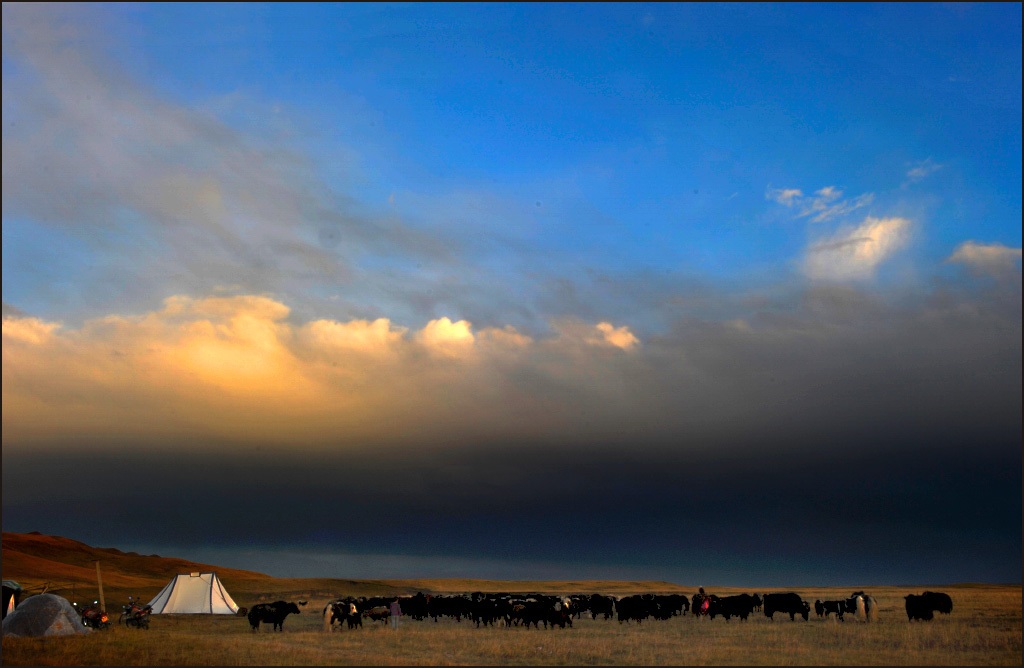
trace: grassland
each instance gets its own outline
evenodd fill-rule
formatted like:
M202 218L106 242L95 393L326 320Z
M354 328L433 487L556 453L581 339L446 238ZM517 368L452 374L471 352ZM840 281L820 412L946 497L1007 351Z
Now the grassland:
M1022 587L987 585L873 587L868 584L839 588L768 588L755 591L795 591L808 600L841 598L860 588L874 595L879 604L879 620L872 624L817 619L790 621L777 615L774 623L758 613L747 622L678 617L639 625L579 618L571 629L476 628L470 622L405 620L397 631L378 625L329 633L323 631L320 612L327 601L337 596L424 592L533 591L620 594L651 591L693 593L697 586L650 582L505 582L462 580L424 580L410 581L274 578L263 574L215 569L238 604L247 607L264 600L306 600L302 614L288 617L283 633L252 633L245 618L178 615L155 616L149 631L118 627L84 636L39 639L3 637L1 658L4 665L1022 665ZM202 566L178 560L166 565L161 557L144 557L35 538L25 543L5 533L3 575L31 587L73 576L79 602L97 596L93 559L103 557L106 606L116 614L129 593L148 601L175 572L194 570ZM929 588L948 592L955 602L952 616L938 615L934 622L907 622L902 596ZM727 595L745 590L715 587L711 593Z
M39 639L3 638L3 663L7 665L1021 665L1021 588L993 586L945 587L955 601L954 613L928 623L908 622L902 608L902 596L909 588L869 588L879 601L879 622L870 624L811 618L810 622L768 619L757 615L749 621L697 620L689 616L638 625L580 618L571 629L475 628L470 622L405 620L397 631L375 624L351 631L323 632L319 613L327 598L311 599L301 615L288 617L284 631L252 633L243 617L156 616L149 631L119 628L78 637ZM848 590L798 589L805 598L848 596ZM554 589L563 583L549 583Z

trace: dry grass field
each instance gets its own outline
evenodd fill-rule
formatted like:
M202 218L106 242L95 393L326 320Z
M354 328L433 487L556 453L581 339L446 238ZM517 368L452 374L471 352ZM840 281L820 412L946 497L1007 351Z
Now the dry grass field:
M283 632L251 632L245 618L177 615L154 617L149 631L118 627L84 636L42 639L3 638L2 662L6 665L1022 665L1022 591L1020 586L966 585L943 587L875 587L762 589L760 593L794 590L807 600L840 598L862 588L876 597L880 616L875 624L811 617L809 622L777 616L773 623L758 612L747 622L676 617L670 620L628 624L587 618L576 620L572 629L476 628L472 623L447 620L418 622L405 618L397 632L375 623L361 629L323 632L320 612L327 601L337 596L427 592L516 591L623 594L649 591L693 593L697 587L645 582L561 582L411 581L358 581L331 579L276 579L266 575L217 570L238 604L249 607L262 600L308 600L301 615L287 617ZM170 578L160 574L133 575L122 571L110 574L113 585L104 587L108 610L116 612L130 593L147 600ZM933 622L907 622L902 595L930 589L949 592L955 604L952 615L937 615ZM29 567L20 556L8 562L8 548L15 540L6 533L3 575L33 587L41 580L20 575L8 566ZM91 588L83 562L77 591L80 602L96 596L93 566ZM745 590L708 587L712 593L727 595ZM106 553L108 569L119 560ZM102 552L77 555L79 560L95 557ZM175 569L196 564L173 563ZM69 559L55 550L53 558Z
M774 622L758 614L746 622L679 617L666 621L648 621L640 625L588 619L577 620L572 629L475 628L470 622L404 620L397 632L376 623L361 629L324 633L319 613L327 599L310 600L301 615L288 617L284 632L251 632L244 618L175 615L155 617L148 632L117 627L82 637L39 639L3 638L3 663L7 665L1021 665L1021 587L976 586L944 588L954 599L954 612L928 623L908 622L902 606L903 588L871 588L880 605L878 624L822 620L812 616L810 622L777 617ZM848 590L797 590L808 599L849 595Z

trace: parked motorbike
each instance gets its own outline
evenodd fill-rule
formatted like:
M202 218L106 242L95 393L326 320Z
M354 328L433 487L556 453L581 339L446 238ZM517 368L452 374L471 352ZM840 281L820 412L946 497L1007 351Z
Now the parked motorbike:
M129 603L122 606L123 611L119 617L119 624L123 624L129 628L139 628L148 630L152 607L149 605L141 606L136 602L132 596L129 596Z
M80 610L82 624L87 627L103 630L109 628L111 624L109 617L106 612L101 609L97 599L92 605ZM77 602L72 605L79 611Z

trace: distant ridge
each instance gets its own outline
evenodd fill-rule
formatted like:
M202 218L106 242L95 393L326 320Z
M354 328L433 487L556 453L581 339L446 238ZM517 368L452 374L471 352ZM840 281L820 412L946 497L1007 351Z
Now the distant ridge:
M436 579L424 578L424 579L383 580L395 588L411 592L476 592L493 593L516 592L557 593L573 592L584 593L622 594L640 592L663 593L688 593L694 591L695 587L685 587L674 583L663 581L571 580L548 581L540 580L510 580L462 579L458 578Z
M220 567L179 558L126 552L115 547L97 548L69 538L33 532L26 534L2 532L2 577L20 582L28 594L40 593L43 589L69 598L73 596L80 601L94 598L98 589L95 561L100 560L108 609L131 595L143 600L153 597L177 574L215 571L237 603L244 606L281 599L326 600L344 595L449 594L480 592L589 593L624 595L636 593L694 593L698 587L662 581L628 580L497 580L464 578L350 579L339 573L337 577L303 578L280 578L257 572ZM858 590L873 586L858 584L823 588L811 586L753 588L716 586L716 593L723 594L794 590ZM951 586L976 589L997 588L1004 585L970 583L957 585L907 585L898 588L909 591L936 590Z

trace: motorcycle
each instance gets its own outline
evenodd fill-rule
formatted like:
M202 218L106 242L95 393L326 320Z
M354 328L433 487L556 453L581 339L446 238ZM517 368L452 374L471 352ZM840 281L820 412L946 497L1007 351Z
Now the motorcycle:
M101 609L97 599L93 604L80 611L82 624L87 627L103 630L108 629L111 625L110 619L106 612ZM77 610L79 610L77 602L72 605Z
M132 596L129 596L129 603L122 606L123 611L119 617L119 624L123 624L129 628L139 628L148 630L152 608L150 605L141 606L134 600Z

